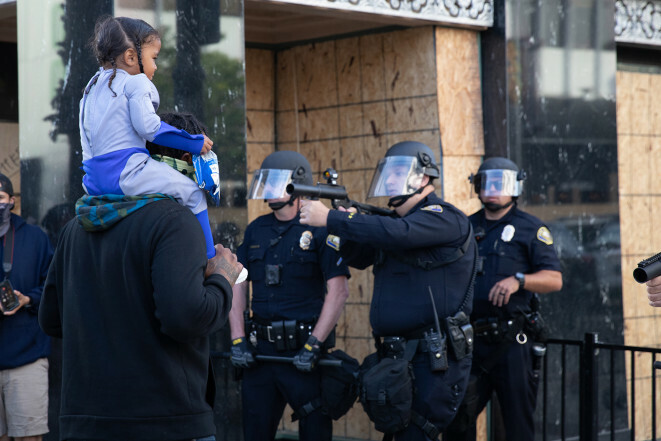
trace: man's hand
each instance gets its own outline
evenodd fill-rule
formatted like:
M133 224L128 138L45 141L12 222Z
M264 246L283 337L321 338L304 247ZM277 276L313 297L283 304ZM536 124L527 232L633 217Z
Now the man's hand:
M256 364L255 355L255 350L251 343L246 341L245 337L240 337L233 340L231 350L231 355L230 360L233 366L240 368L251 368Z
M19 306L14 309L10 311L3 311L4 316L9 316L13 315L17 312L22 308L30 303L31 301L29 297L24 295L19 291L14 289L13 291L14 293L17 297L19 302Z
M649 304L655 307L661 307L661 276L652 279L646 282Z
M494 306L500 307L509 303L510 296L519 290L519 282L513 275L496 283L491 289L489 293L488 300L491 301Z
M237 257L228 249L219 244L215 245L216 254L213 258L209 259L207 265L205 272L205 278L210 276L212 274L218 274L226 278L233 287L243 267L243 265L237 261Z
M200 153L200 154L204 154L209 152L210 151L211 151L213 145L213 141L205 135L203 135L204 137L204 141L202 149Z
M329 209L320 201L302 200L301 201L300 220L302 224L305 224L318 227L324 227L326 226Z
M316 367L321 355L321 343L317 338L312 335L310 335L304 347L298 352L293 361L294 366L300 371L305 372L310 372Z

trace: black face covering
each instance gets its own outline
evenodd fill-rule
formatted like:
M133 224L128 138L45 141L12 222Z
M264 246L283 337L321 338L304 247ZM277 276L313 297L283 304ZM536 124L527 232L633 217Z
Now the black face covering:
M496 212L509 207L510 206L514 204L514 199L513 199L507 203L502 205L489 202L485 203L484 201L483 204L484 208L488 211L492 212Z
M12 203L0 203L0 237L4 236L8 230L10 226L11 211L15 205Z

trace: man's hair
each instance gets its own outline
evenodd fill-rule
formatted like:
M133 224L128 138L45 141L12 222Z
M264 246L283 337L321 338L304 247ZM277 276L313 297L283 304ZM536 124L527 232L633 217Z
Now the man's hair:
M207 134L207 127L202 123L193 115L189 113L167 113L160 115L162 121L176 128L184 130L190 134ZM150 155L158 154L159 155L171 157L178 159L185 153L185 151L163 146L147 141L146 147Z
M10 197L14 196L13 186L11 180L5 175L0 173L0 191L3 191L7 193Z

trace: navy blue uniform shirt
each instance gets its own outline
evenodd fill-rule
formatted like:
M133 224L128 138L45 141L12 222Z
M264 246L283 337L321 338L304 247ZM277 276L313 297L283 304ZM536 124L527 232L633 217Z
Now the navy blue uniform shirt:
M237 251L238 260L247 268L252 285L252 310L254 315L266 321L287 320L310 321L319 317L326 293L326 281L338 276L350 276L348 268L340 259L337 249L340 240L329 236L326 228L313 227L301 224L298 214L292 221L280 222L273 213L259 217L250 223L246 229L243 242ZM266 285L266 265L280 265L280 283L276 285Z
M486 220L483 209L470 216L477 239L480 257L483 261L482 272L478 273L475 285L475 298L472 318L495 317L510 317L522 312L529 312L532 293L526 290L519 291L511 296L508 304L500 308L493 305L488 299L489 292L495 283L519 272L529 274L544 270L562 271L549 229L536 217L520 210L515 206L502 218L495 221Z
M340 252L350 265L361 269L373 264L374 280L374 290L370 313L370 322L375 333L380 336L406 336L434 324L434 316L429 293L430 287L440 320L461 310L470 315L472 296L467 294L473 268L476 247L469 235L469 221L463 213L452 205L442 201L436 194L432 193L422 200L403 217L366 215L330 210L327 223L328 231L342 238ZM424 261L438 261L464 244L468 239L470 243L467 252L455 262L434 269L426 270L401 259L420 259Z

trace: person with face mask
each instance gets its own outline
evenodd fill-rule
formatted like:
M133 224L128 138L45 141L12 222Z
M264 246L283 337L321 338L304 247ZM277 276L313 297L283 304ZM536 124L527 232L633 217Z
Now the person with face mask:
M529 325L531 314L537 313L538 301L535 293L547 293L560 290L562 286L561 266L554 247L551 233L541 220L519 209L517 203L526 175L513 161L499 156L484 160L476 174L469 177L476 193L483 205L482 209L470 216L479 249L480 262L476 279L472 318L476 336L472 371L468 391L454 421L443 437L448 440L476 440L476 419L495 391L499 401L507 441L528 441L534 439L533 415L535 408L541 358L546 350Z
M348 265L362 270L373 264L374 286L370 311L370 323L377 342L379 360L409 358L413 381L412 418L406 427L391 428L397 441L424 441L435 438L450 423L464 395L471 364L472 333L468 319L472 304L473 270L476 260L476 246L467 217L459 210L436 195L433 180L440 177L440 170L434 159L434 153L427 145L414 141L404 141L392 145L377 165L367 197L389 197L388 205L395 208L391 216L357 214L353 209L330 210L318 201L303 201L301 223L327 227L329 232L340 237L340 252ZM456 346L451 342L450 333L455 337Z
M307 159L296 151L276 151L266 157L254 175L248 194L249 199L263 199L273 211L249 223L237 252L238 260L248 269L248 281L235 285L230 321L232 342L231 363L242 370L243 437L247 441L273 441L286 404L290 405L299 421L299 439L305 441L330 441L332 437L332 419L320 406L309 406L320 397L321 374L317 366L323 351L334 346L334 328L341 315L347 297L349 272L339 255L338 238L328 234L325 228L315 228L301 224L299 216L301 199L285 193L289 183L312 185L312 170ZM256 362L255 354L293 358L293 364ZM248 283L252 284L251 308L247 307Z
M0 173L0 248L3 261L0 290L1 301L0 306L0 440L8 439L38 441L48 432L48 376L50 348L50 339L39 327L37 314L48 269L53 253L48 237L40 228L28 224L19 216L10 212L16 205L12 183L7 176Z

